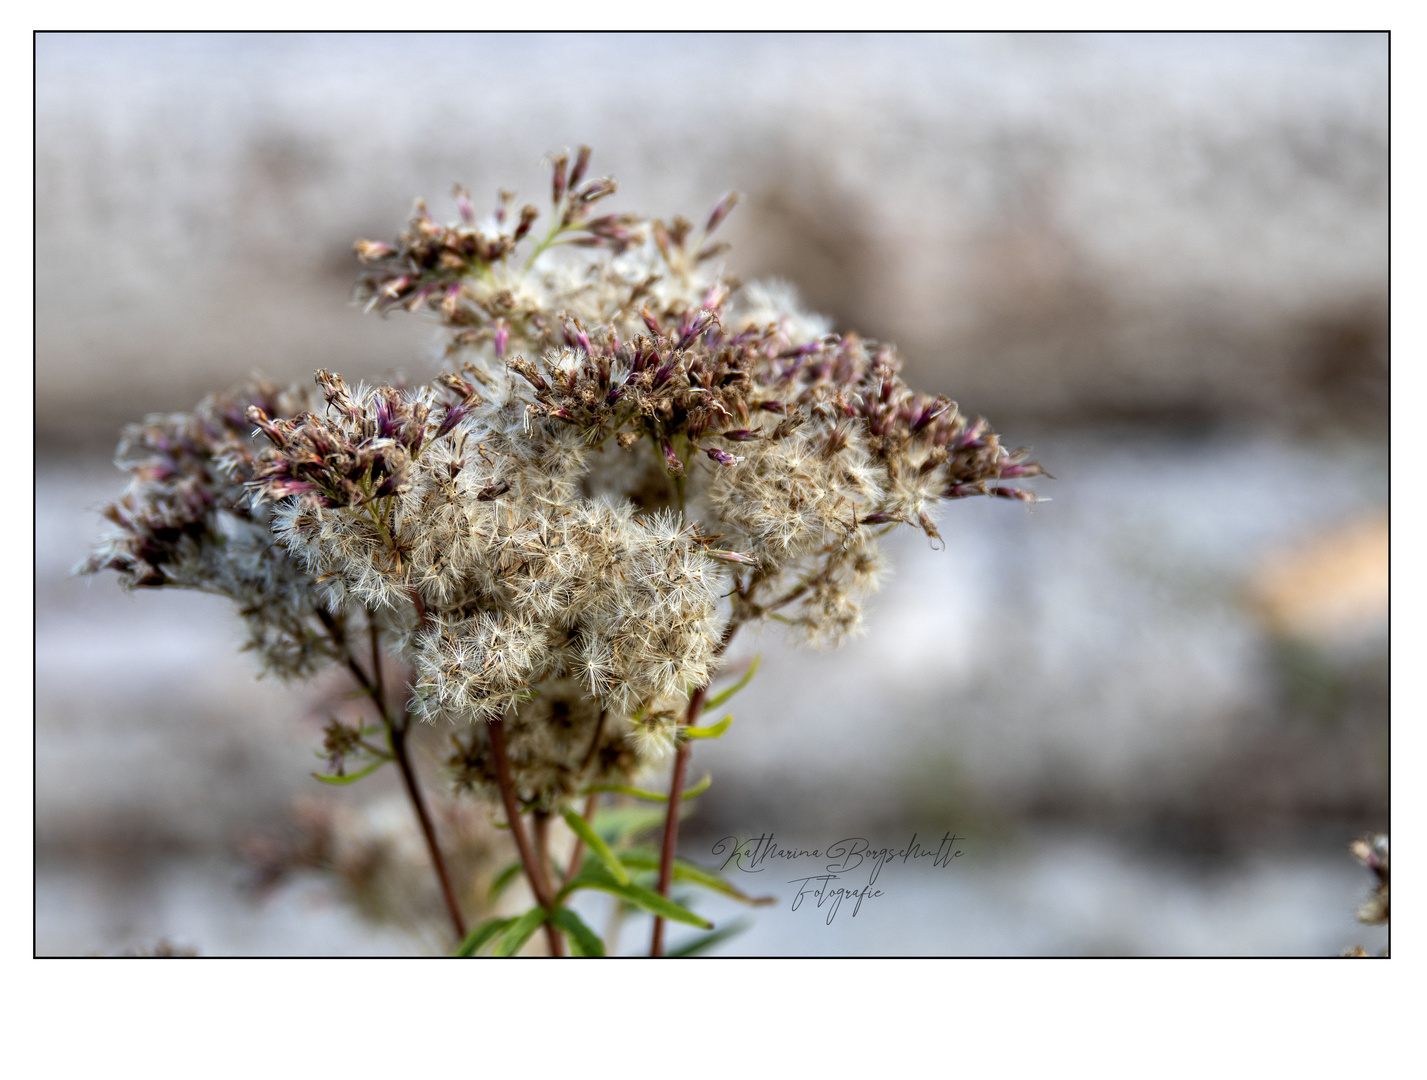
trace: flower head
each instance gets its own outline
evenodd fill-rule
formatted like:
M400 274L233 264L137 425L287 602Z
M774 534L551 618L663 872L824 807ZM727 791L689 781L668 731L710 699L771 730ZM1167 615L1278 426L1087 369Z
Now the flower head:
M687 694L708 682L738 626L776 617L818 644L834 644L861 628L861 602L882 577L879 537L900 522L939 538L933 516L946 502L975 495L1035 501L1018 483L1041 470L945 397L920 394L905 384L895 348L846 333L801 310L789 286L743 286L723 276L711 236L735 204L722 198L703 225L594 212L616 184L588 176L590 151L553 156L548 229L534 228L542 212L502 191L492 217L479 223L468 193L457 188L458 221L440 225L422 202L396 242L358 241L355 251L369 269L358 290L371 307L425 312L449 328L448 368L427 387L347 386L338 374L316 372L319 395L260 386L127 431L120 462L135 475L130 492L107 511L119 530L86 568L114 567L131 584L222 588L294 641L314 623L340 643L348 616L359 607L411 667L417 715L464 725L449 763L458 785L485 790L492 783L490 747L480 721L504 719L513 774L527 802L558 802L595 777L626 776L668 750ZM280 634L262 647L280 656Z

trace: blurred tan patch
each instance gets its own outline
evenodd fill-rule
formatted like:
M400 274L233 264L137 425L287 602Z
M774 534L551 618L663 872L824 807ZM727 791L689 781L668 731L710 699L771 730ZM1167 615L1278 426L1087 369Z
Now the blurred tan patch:
M1386 623L1389 599L1389 523L1384 514L1318 535L1303 545L1274 552L1259 567L1248 590L1251 602L1269 630L1281 636L1313 640L1322 643L1336 643L1373 633Z

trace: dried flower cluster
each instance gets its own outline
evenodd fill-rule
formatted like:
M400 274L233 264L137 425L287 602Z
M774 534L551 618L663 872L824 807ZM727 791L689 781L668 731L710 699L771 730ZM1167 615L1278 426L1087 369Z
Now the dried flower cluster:
M827 321L802 311L786 286L741 285L723 274L712 235L735 202L725 197L701 227L596 212L615 182L587 175L590 152L554 158L551 226L540 236L535 206L515 212L508 192L484 221L458 188L459 221L439 225L422 204L396 243L357 242L367 272L359 291L372 308L430 312L450 329L447 370L426 387L347 386L338 375L317 372L318 395L260 385L127 430L118 463L134 475L129 492L106 511L116 531L86 569L115 568L129 587L198 587L235 598L270 669L305 676L321 659L337 659L362 627L410 666L413 714L461 724L450 763L457 785L490 793L496 786L485 720L505 718L509 762L523 804L552 807L592 783L623 782L672 744L690 692L707 684L736 629L766 618L788 623L813 642L834 644L859 629L862 601L882 574L878 537L899 522L938 538L934 518L941 503L978 494L1034 502L1014 481L1041 471L948 401L909 389L892 346L832 331Z
M1384 833L1369 833L1356 839L1349 845L1349 849L1363 867L1371 872L1375 883L1373 891L1359 906L1356 913L1358 921L1367 925L1386 925L1390 918L1390 847L1389 836ZM1342 954L1349 957L1364 957L1368 955L1361 946L1356 946Z
M1389 922L1389 836L1379 833L1360 837L1350 845L1350 849L1361 864L1373 873L1376 883L1375 891L1358 907L1357 918L1362 922L1369 925L1379 925Z
M254 382L232 395L210 395L189 414L156 415L124 429L115 463L132 475L126 493L102 512L113 525L104 543L78 569L87 574L112 568L127 588L171 586L217 593L235 601L249 631L248 646L261 654L265 667L285 676L306 676L335 655L326 622L339 632L345 616L317 605L310 579L273 534L269 509L253 505L246 486L258 463L246 411L253 406L280 416L311 407L310 396L298 388L282 391L264 382Z

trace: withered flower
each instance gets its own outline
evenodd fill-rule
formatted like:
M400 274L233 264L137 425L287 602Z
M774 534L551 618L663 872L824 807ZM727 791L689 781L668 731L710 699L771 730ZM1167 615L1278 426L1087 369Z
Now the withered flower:
M681 715L692 689L708 684L731 637L742 625L777 618L816 643L835 643L860 628L862 600L881 578L880 536L900 522L938 539L935 514L947 502L976 495L1035 502L1019 482L1042 471L950 400L907 387L894 346L832 331L826 320L802 311L787 285L741 285L724 275L712 235L737 201L724 196L702 226L593 212L616 184L589 174L589 149L552 157L549 228L539 235L540 211L501 191L493 215L479 221L468 193L456 188L457 221L441 225L422 202L396 242L358 241L355 252L368 269L357 292L372 308L423 311L449 328L448 369L425 387L355 386L319 370L319 395L261 387L126 431L120 464L135 475L130 492L107 511L118 531L86 569L116 568L130 585L177 584L229 592L252 618L313 627L340 644L355 613L411 668L411 713L461 725L449 767L460 786L490 791L491 747L478 720L507 718L508 756L523 801L552 806L596 779L628 778L674 743L657 718Z

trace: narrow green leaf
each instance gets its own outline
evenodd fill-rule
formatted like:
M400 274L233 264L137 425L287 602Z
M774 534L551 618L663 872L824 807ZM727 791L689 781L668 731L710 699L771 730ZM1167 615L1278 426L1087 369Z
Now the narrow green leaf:
M776 896L753 897L746 893L715 873L695 864L675 858L672 868L672 875L675 880L698 885L752 906L764 906L776 903Z
M612 784L590 785L579 793L585 795L600 793L609 793L622 794L649 801L667 801L667 796L659 793L624 785Z
M666 953L667 958L684 958L696 956L708 951L721 942L741 933L752 925L751 919L744 917L706 934L698 936Z
M729 714L716 724L711 726L701 727L692 726L679 729L681 736L692 739L715 739L720 737L727 731L733 720L733 715Z
M605 784L587 787L580 794L591 794L604 792L622 794L648 801L668 802L667 794L621 785ZM711 774L707 774L698 783L683 792L681 799L689 799L701 794L711 786Z
M376 761L358 772L342 776L333 776L314 773L310 774L316 779L321 782L332 785L346 785L354 782L374 772L388 762L390 758L384 758Z
M544 908L536 906L511 922L495 948L492 955L496 957L509 957L514 955L546 920L549 914Z
M702 711L707 712L718 708L747 686L758 671L761 660L761 654L755 657L747 672L742 677L737 684L721 692L705 703Z
M639 871L650 870L658 870L660 863L660 856L650 848L640 847L626 850L620 852L621 861L630 869Z
M676 858L672 866L672 876L675 881L682 881L701 886L743 903L755 906L765 906L776 902L776 897L754 897L747 894L719 875L696 864ZM660 867L660 856L648 848L637 848L619 854L625 866L637 871L656 870Z
M516 861L502 869L493 880L488 891L488 899L493 901L518 877L522 870L522 863Z
M647 888L633 884L623 885L602 871L588 867L558 894L557 902L561 902L569 895L581 889L592 888L612 894L656 915L703 929L712 929L713 924L676 903Z
M590 957L606 957L606 949L600 937L571 909L564 907L559 907L550 921L567 934L572 950L577 956Z
M609 843L614 844L660 826L665 822L667 810L662 807L630 806L601 807L590 822L593 828Z
M607 844L581 815L568 808L563 811L564 819L569 827L584 841L591 851L603 864L620 884L629 884L629 878L623 866Z
M456 957L473 957L481 947L516 920L512 918L496 918L487 921L472 929L466 936L452 955Z
M712 781L711 773L706 773L702 779L696 784L684 791L681 796L681 801L693 798L710 788Z

